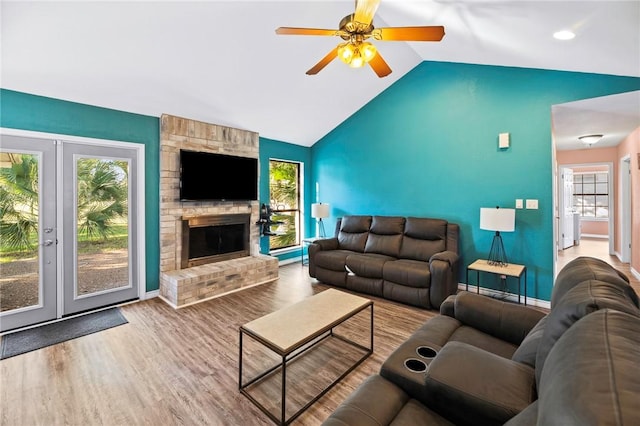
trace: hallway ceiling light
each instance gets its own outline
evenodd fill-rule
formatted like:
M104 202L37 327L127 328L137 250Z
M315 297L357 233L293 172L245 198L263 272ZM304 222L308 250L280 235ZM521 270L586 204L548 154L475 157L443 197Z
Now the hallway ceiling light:
M569 30L560 30L562 31L555 32L553 35L554 38L558 40L570 40L574 38L575 38L575 33Z
M601 134L592 134L588 135L584 135L577 138L583 143L590 146L598 142L604 136Z

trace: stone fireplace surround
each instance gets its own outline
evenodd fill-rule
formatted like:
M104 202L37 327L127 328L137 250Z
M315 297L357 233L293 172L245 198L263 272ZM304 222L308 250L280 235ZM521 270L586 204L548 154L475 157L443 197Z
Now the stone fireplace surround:
M257 158L259 157L259 142L257 133L163 114L161 118L160 165L160 297L176 309L248 287L273 281L278 278L278 259L258 253L259 237L259 226L250 226L250 256L181 269L182 250L182 221L184 217L212 215L250 214L250 224L257 223L259 216L259 202L216 202L212 201L179 202L179 150L185 149Z

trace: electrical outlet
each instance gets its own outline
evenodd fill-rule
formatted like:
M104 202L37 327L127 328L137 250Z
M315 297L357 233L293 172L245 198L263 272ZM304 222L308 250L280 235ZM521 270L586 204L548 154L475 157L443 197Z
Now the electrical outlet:
M527 199L526 202L526 209L538 209L538 200L536 199Z
M518 209L522 209L523 207L523 199L516 199L515 202L515 208Z

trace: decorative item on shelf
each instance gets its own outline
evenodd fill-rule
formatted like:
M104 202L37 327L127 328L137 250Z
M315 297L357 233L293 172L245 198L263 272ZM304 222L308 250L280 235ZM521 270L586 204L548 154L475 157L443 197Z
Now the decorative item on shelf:
M592 134L588 135L584 135L577 138L584 144L590 146L598 142L602 139L603 135L601 134Z
M320 237L324 238L326 237L324 225L322 218L329 218L330 204L317 203L313 203L311 207L311 214L312 218L318 219L318 224Z
M508 266L507 258L500 232L513 232L515 229L515 209L502 209L497 206L494 208L480 208L480 229L492 231L495 231L488 259L489 265L502 266Z
M255 224L260 226L260 236L274 236L278 234L271 231L271 226L276 225L282 224L284 222L271 220L273 213L272 209L269 205L262 203L260 210L260 216L258 222Z

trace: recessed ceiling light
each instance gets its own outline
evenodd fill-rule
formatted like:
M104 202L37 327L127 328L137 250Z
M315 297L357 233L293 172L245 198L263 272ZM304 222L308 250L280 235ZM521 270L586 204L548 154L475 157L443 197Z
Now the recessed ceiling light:
M559 40L570 40L574 38L576 34L569 30L563 30L553 33L553 37Z

